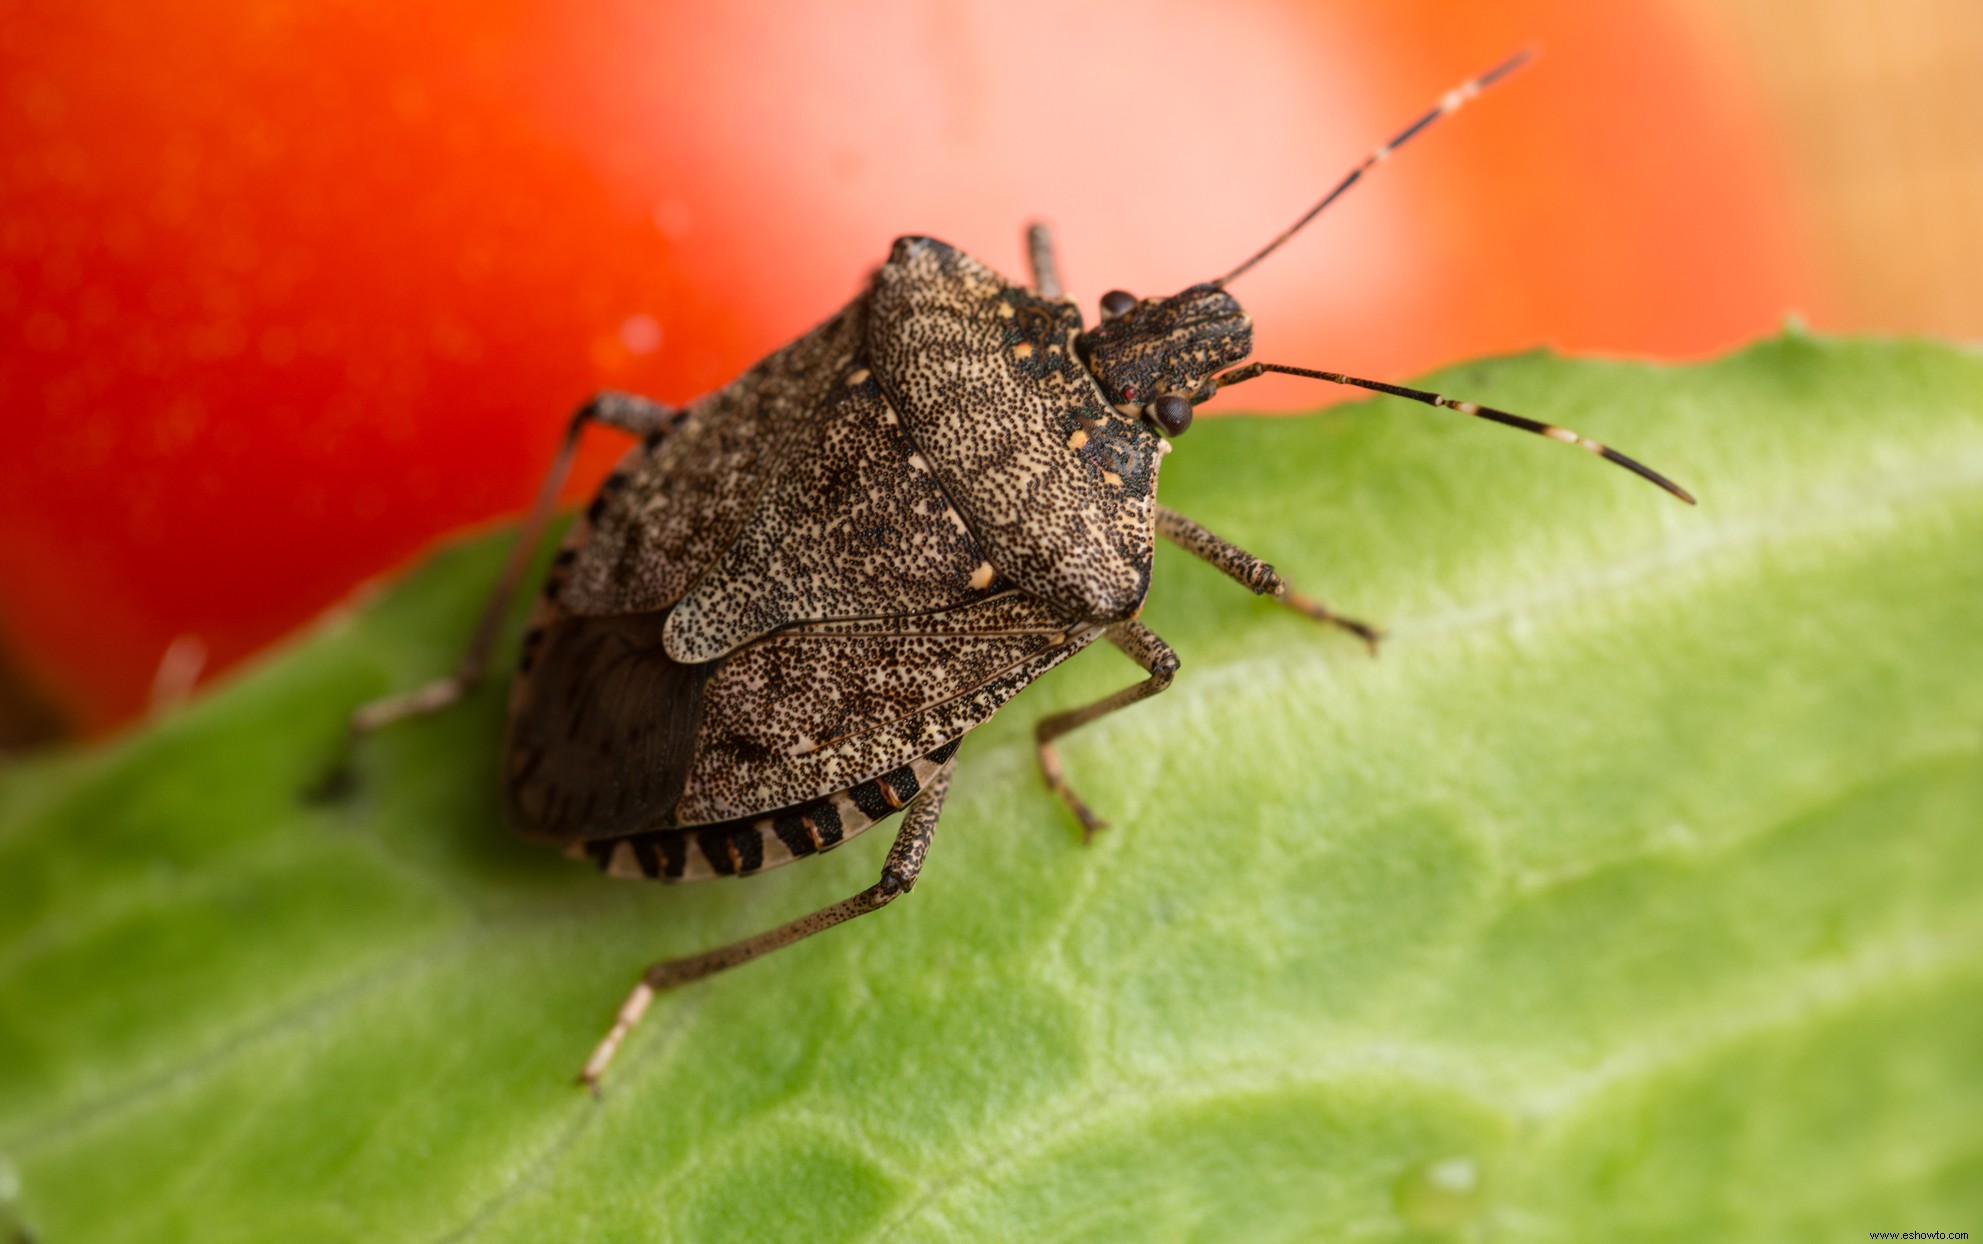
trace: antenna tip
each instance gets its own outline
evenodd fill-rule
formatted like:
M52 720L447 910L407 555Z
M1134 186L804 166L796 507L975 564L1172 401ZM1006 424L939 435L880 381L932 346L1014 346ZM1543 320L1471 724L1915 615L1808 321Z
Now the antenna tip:
M1514 72L1541 55L1541 47L1537 43L1524 46L1476 79L1476 88L1483 88Z
M1662 475L1647 468L1641 470L1641 464L1634 463L1633 469L1644 477L1689 506L1699 506L1696 497L1687 489Z

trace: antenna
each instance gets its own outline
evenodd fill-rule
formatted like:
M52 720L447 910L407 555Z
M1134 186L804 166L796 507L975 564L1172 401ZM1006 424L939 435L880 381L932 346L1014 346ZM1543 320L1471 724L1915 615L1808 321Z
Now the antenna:
M1214 377L1209 384L1213 391L1272 373L1323 380L1340 385L1352 386L1407 399L1541 435L1557 441L1576 446L1622 467L1691 505L1698 504L1692 493L1637 460L1566 428L1541 422L1494 408L1425 391L1332 372L1266 363L1250 363Z
M1366 172L1440 118L1456 110L1484 89L1516 70L1534 56L1535 49L1525 48L1493 68L1446 93L1437 104L1395 137L1375 150L1304 214L1263 248L1211 285L1221 288L1250 269L1276 250L1361 179Z

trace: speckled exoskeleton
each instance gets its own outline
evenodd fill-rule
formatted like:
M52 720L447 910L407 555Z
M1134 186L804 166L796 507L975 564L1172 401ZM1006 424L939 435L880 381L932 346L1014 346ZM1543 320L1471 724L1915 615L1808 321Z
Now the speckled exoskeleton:
M611 393L581 407L462 668L452 677L358 711L359 730L452 702L477 681L583 427L600 422L639 438L568 533L528 625L509 705L507 804L518 826L615 876L680 880L747 875L832 848L900 811L906 814L878 883L851 898L735 945L650 966L582 1073L593 1084L657 990L710 975L884 905L913 887L931 841L961 738L1037 677L1102 638L1147 670L1145 679L1101 701L1040 720L1035 731L1042 774L1090 835L1103 824L1067 784L1052 744L1067 732L1166 689L1180 665L1175 652L1137 619L1149 589L1155 539L1164 536L1245 586L1375 642L1376 632L1292 591L1270 565L1156 502L1159 466L1199 402L1266 371L1297 374L1398 395L1569 441L1687 495L1638 463L1571 432L1478 405L1334 373L1250 363L1251 321L1224 287L1283 242L1392 149L1514 67L1520 57L1461 87L1369 158L1280 237L1224 277L1161 299L1108 293L1093 329L1061 291L1046 229L1030 230L1031 286L1016 284L931 237L900 238L863 293L837 315L718 391L681 408Z

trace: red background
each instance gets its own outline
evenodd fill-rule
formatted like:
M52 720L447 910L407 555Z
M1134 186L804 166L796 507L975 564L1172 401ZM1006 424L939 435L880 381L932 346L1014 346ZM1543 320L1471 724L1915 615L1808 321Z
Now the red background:
M0 14L0 410L0 630L27 674L81 728L100 731L139 712L164 648L182 634L205 644L210 677L450 530L522 507L569 409L591 389L620 386L676 401L717 385L846 301L899 232L932 232L1017 275L1022 221L1040 215L1057 225L1066 280L1087 306L1109 287L1163 293L1224 271L1280 229L1349 166L1459 80L1532 43L1544 57L1423 137L1234 290L1258 321L1258 357L1398 379L1459 357L1537 345L1674 357L1716 351L1768 331L1814 297L1790 240L1776 157L1732 57L1663 4L1224 3L1056 4L557 5L546 0L225 4L15 4ZM1291 408L1338 399L1318 385L1260 382L1226 404ZM615 451L601 435L580 485Z

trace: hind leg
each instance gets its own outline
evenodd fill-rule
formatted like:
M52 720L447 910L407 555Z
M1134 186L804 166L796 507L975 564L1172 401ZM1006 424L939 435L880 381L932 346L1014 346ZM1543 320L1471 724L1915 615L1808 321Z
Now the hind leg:
M594 1050L578 1080L595 1091L599 1080L629 1032L641 1020L657 992L687 984L739 965L887 905L914 887L931 843L955 763L946 763L905 809L903 823L876 884L847 899L760 934L711 951L657 963L649 967L617 1013L610 1030Z
M1027 226L1026 241L1033 289L1044 298L1060 298L1063 292L1060 279L1051 230L1045 222L1033 222Z
M405 718L434 712L453 704L478 684L486 672L489 656L570 468L581 433L589 423L600 423L656 443L683 418L687 412L629 394L609 392L597 395L572 414L562 445L538 492L537 498L518 532L506 565L486 604L470 643L454 672L415 689L374 700L354 710L350 724L353 735L363 735Z

